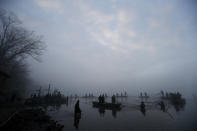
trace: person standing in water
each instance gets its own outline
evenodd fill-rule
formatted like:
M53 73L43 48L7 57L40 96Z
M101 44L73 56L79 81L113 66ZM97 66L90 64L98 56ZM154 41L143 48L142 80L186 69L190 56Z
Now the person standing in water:
M81 110L79 106L79 101L78 99L75 105L75 108L74 113L75 111L74 118L74 126L78 131L79 125L79 124L81 117Z
M75 116L77 114L81 114L81 110L79 106L79 101L78 99L75 105Z
M115 95L113 95L112 98L112 102L114 105L116 100L115 99Z
M160 105L160 109L164 112L166 111L164 102L162 101L158 104Z
M140 105L140 110L145 117L146 114L146 107L144 102L142 101Z

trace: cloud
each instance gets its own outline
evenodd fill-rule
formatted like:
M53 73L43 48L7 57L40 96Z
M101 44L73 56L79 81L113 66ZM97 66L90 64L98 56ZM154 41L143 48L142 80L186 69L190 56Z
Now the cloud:
M183 15L179 11L177 5L173 3L158 4L156 8L152 5L147 6L147 9L143 8L146 3L143 5L139 4L138 3L136 7L131 4L129 8L127 6L123 7L117 5L117 7L106 10L100 7L95 8L95 4L87 3L80 1L78 5L80 12L79 14L81 18L80 22L90 35L92 40L93 38L96 44L97 43L107 48L117 52L131 53L133 52L150 54L151 55L164 53L169 51L173 53L173 48L179 50L182 45L187 45L183 42L189 33L188 30L190 25L185 23L189 20L184 19Z
M62 13L63 12L63 8L62 4L60 0L34 0L35 2L38 6L46 11L52 11L50 10L55 11L59 13Z
M33 71L32 76L41 83L54 81L57 87L63 88L72 87L88 89L113 89L117 87L125 88L129 89L138 87L150 90L153 86L158 87L163 84L154 84L164 80L164 86L171 85L164 79L173 80L177 75L189 76L185 81L190 77L196 78L196 72L193 72L197 64L196 59L196 30L194 30L196 26L192 25L188 16L184 16L185 11L180 13L173 2L154 2L154 4L146 1L118 2L112 0L114 3L107 1L102 2L86 0L77 1L55 0L35 0L37 8L29 2L24 1L28 5L25 9L31 6L32 10L22 11L25 15L24 17L19 15L21 19L27 27L36 31L36 34L43 34L45 41L48 46L47 51L43 56L43 64L36 64L29 60ZM187 70L191 70L189 75L184 75ZM20 7L19 10L24 9ZM63 12L63 14L57 14ZM182 79L180 79L182 85ZM42 10L37 10L39 8Z
M140 42L143 42L137 33L137 31L131 26L134 24L136 15L135 12L127 11L129 10L120 8L109 13L93 8L89 5L85 3L80 3L79 6L81 10L83 18L84 26L87 26L88 31L96 42L114 51L116 51L126 53L130 52L132 50L137 50L142 51L151 52L155 49L152 45L148 45Z
M121 24L128 24L129 22L129 16L126 11L122 10L119 10L117 15L118 19Z

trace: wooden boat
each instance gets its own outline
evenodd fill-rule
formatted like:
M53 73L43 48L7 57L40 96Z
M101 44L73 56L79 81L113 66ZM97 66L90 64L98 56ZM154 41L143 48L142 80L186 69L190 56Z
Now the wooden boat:
M105 103L93 102L93 107L101 108L110 109L120 109L121 107L121 103Z

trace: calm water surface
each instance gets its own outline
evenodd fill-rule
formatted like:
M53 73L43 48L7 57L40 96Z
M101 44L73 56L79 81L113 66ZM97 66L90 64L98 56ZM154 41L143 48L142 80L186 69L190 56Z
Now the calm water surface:
M124 106L120 111L104 110L92 107L92 101L97 101L97 99L80 98L80 107L82 111L81 119L74 119L74 106L77 99L70 100L68 104L63 105L55 107L47 107L47 111L52 118L56 120L60 123L64 125L64 131L77 131L75 130L83 131L132 131L130 130L137 131L176 131L174 130L183 131L197 131L196 125L197 115L196 116L197 110L197 105L196 107L197 102L192 99L186 99L186 103L184 107L179 109L174 108L174 106L169 104L166 101L167 107L167 112L160 111L160 107L156 106L157 101L160 99L156 97L152 97L146 100L144 100L146 105L146 112L144 113L141 112L139 106L141 99L137 97L131 96L127 98L118 98L117 101L121 102ZM108 101L112 100L109 97L107 100Z

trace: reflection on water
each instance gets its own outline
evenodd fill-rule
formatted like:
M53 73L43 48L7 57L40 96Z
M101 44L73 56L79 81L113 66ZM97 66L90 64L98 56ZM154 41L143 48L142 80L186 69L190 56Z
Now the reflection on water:
M114 118L118 117L117 116L117 112L118 112L122 109L109 109L107 110L111 110L111 113ZM107 109L101 107L102 108L98 108L98 111L101 117L104 117L105 113L105 109L106 111ZM95 108L97 107L92 107Z
M174 107L177 112L182 111L180 110L184 111L184 108L186 103L184 99L183 100L177 101L172 101L171 103Z
M81 118L81 114L78 114L74 115L74 126L77 130L79 127L79 123Z
M166 99L160 99L159 97L155 97L143 98L144 108L141 104L142 100L140 97L136 97L132 97L124 98L118 98L117 101L122 104L120 109L107 108L99 107L94 107L92 104L93 101L97 101L97 98L80 98L80 107L83 113L78 116L74 115L74 107L77 100L75 99L70 100L67 104L64 104L60 106L48 106L47 109L48 113L56 120L60 123L64 125L64 129L62 130L67 130L71 131L78 130L84 131L88 130L97 131L104 130L111 131L118 130L116 131L127 130L140 130L144 131L148 129L151 130L158 130L162 129L167 131L176 130L186 130L195 128L191 120L195 119L191 114L195 109L192 104L188 104L188 108L185 108L187 102L173 102ZM106 98L107 103L111 101L110 98Z
M100 116L104 116L105 112L105 109L103 108L99 108L98 110L100 114Z
M111 111L112 116L115 118L117 117L117 112L121 111L121 107L112 107L106 106L108 107L96 105L92 105L92 107L98 109L98 111L101 117L104 117L106 110Z
M140 105L140 110L145 117L146 114L146 107L143 101L142 101Z

